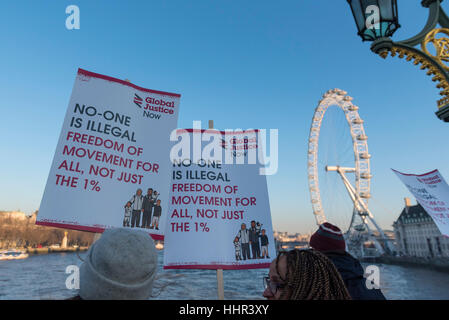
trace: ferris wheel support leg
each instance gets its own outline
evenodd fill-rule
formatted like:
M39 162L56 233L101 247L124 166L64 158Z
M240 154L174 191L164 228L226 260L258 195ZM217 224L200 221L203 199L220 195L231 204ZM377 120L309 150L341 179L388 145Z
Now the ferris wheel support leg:
M374 219L370 211L368 217L371 222L376 228L379 233L380 237L383 241L384 243L385 251L390 254L392 253L392 249L388 240L388 239L383 231L378 225Z
M365 255L363 242L360 242L360 248L361 256L364 257Z
M366 220L367 219L363 219L363 221L365 225L367 228L369 236L368 238L373 242L376 248L379 252L380 254L384 254L385 252L384 248L382 246L379 242L373 235L371 230ZM370 221L372 221L371 218ZM378 228L377 226L376 228Z
M357 196L356 192L346 177L344 173L347 172L351 172L353 171L349 171L353 168L343 168L348 170L342 170L342 168L338 168L336 171L339 173L342 179L344 185L350 197L353 202L354 206L353 214L351 218L351 222L347 231L348 233L352 227L354 221L355 215L359 213L361 210L359 202L358 204ZM332 171L330 170L328 169L328 171Z
M349 195L353 202L354 206L353 213L352 215L350 224L347 230L348 233L351 229L353 225L355 219L355 215L358 214L359 210L356 199L355 192L355 191L347 180L344 174L340 173L341 176L344 184L347 190Z
M371 236L371 231L365 217L362 219L368 230L370 235L370 237L381 254L386 253L384 252L390 253L392 252L387 239L383 231L374 219L372 214L366 205L361 199L355 191L350 183L344 173L346 171L341 169L343 168L338 168L336 171L339 173L348 192L350 196L354 203L355 208L351 222L348 232L351 229L355 214L363 211L367 213L367 216L376 229L379 233L380 237L383 241L386 250L383 249L378 240ZM343 169L349 169L348 167Z
M348 230L345 232L349 232L351 229L354 223L355 219L355 217L358 213L356 208L354 205L353 211L352 218L351 216L351 221L349 225Z
M366 205L363 201L358 195L353 188L347 179L343 172L339 171L344 183L348 190L354 202L354 206L358 203L356 210L360 210L359 212L365 211L370 222L371 222L379 233L380 237L384 243L385 248L386 250L382 249L379 243L378 240L373 238L374 244L375 242L376 247L380 246L378 249L382 254L387 250L387 254L392 252L388 240L383 231L374 219L374 217ZM367 223L365 218L363 218L364 223L369 231L369 227ZM370 233L371 235L371 230Z

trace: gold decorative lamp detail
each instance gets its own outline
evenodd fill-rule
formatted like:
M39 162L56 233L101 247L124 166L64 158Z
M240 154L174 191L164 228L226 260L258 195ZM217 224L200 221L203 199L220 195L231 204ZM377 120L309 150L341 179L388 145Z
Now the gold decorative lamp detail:
M449 38L445 37L438 38L435 36L441 33L449 37L449 28L438 28L429 32L424 39L421 44L422 51L434 59L447 71L449 71L449 67L445 63L449 62ZM432 55L428 50L428 44L431 43L434 47L436 54Z

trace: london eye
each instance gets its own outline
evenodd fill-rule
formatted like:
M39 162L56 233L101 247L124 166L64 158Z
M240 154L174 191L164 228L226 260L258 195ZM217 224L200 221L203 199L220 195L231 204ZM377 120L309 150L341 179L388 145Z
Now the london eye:
M363 245L370 240L378 254L382 254L389 250L387 239L371 213L368 206L371 195L371 182L372 176L370 168L371 155L368 149L368 137L365 132L364 121L359 114L359 108L352 103L353 98L347 95L345 91L338 89L326 91L315 110L312 120L308 143L308 178L311 201L314 216L318 225L327 221L339 225L345 234L349 250L359 255L366 255ZM373 230L377 230L378 234L374 234Z

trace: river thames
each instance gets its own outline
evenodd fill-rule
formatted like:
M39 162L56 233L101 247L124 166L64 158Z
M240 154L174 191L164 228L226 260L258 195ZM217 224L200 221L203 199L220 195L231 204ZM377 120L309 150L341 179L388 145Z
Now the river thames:
M76 295L76 290L67 289L65 283L68 276L65 272L67 266L72 265L79 266L82 262L78 257L76 253L58 253L60 254L31 255L25 260L0 261L0 299L65 299ZM449 274L426 269L380 264L379 263L381 288L387 299L439 299L449 299ZM216 273L212 270L162 270L163 255L159 250L159 271L153 292L155 299L216 299ZM262 279L268 273L267 269L224 271L225 299L262 299L263 285ZM79 257L84 258L87 252L81 252Z

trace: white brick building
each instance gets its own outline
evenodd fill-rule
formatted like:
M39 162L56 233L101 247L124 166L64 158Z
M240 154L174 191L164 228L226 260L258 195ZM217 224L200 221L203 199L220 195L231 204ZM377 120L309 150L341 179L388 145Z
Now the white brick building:
M420 204L411 206L410 199L405 198L405 206L397 220L393 224L396 240L397 250L401 255L432 258L437 257L449 257L449 238L443 236L430 216L426 212Z

